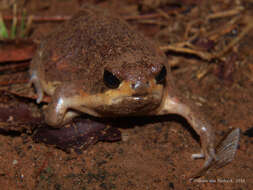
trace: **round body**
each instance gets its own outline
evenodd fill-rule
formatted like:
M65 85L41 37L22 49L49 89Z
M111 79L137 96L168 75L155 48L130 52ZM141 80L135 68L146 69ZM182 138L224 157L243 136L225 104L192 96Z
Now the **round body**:
M162 99L164 86L168 82L166 76L169 71L166 56L159 49L156 44L146 37L133 29L123 20L116 15L112 15L107 11L88 5L86 5L70 20L62 25L50 35L43 40L32 62L30 71L31 75L31 79L34 84L41 99L43 92L51 96L58 96L53 98L53 101L59 101L60 97L70 98L75 96L77 100L73 101L72 106L70 102L67 108L72 108L82 112L97 116L143 115L155 110L160 106Z

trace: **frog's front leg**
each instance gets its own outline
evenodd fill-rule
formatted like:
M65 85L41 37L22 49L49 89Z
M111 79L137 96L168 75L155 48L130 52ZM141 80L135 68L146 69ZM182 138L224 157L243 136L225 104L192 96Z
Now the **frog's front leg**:
M49 125L53 127L60 127L64 124L65 124L75 117L79 115L79 113L74 110L70 110L72 106L73 102L74 94L76 94L76 86L72 84L64 84L59 86L55 89L55 90L48 105L44 110L44 112L45 122Z
M94 110L94 108L96 104L96 100L97 100L95 95L88 95L90 94L84 92L81 87L77 84L71 83L65 83L65 84L58 86L54 92L52 96L51 102L48 105L44 112L45 120L48 125L55 127L60 127L64 124L65 124L75 117L81 114L80 113L80 112L99 117L99 116Z
M66 99L64 97L54 96L53 99L48 105L44 111L45 121L47 124L53 127L60 127L64 124L70 121L70 120L78 115L78 113L73 111L68 111L68 103Z
M185 102L185 100L180 100L174 96L174 98L168 95L164 100L162 105L157 114L162 115L171 113L178 114L186 118L193 128L197 133L200 137L202 149L201 153L195 154L192 155L192 158L206 158L203 167L192 177L198 177L208 170L211 166L216 165L217 168L225 165L233 160L236 151L238 146L239 140L239 129L234 130L220 143L221 147L216 150L215 144L215 137L212 126L209 124L197 109L191 102Z

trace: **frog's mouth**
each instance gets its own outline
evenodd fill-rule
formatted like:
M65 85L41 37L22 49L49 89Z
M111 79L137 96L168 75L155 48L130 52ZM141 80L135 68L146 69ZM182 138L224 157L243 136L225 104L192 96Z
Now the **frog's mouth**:
M131 82L123 81L119 88L115 89L111 89L103 93L95 94L91 95L81 91L75 96L70 98L66 97L64 100L64 105L71 109L86 113L98 117L132 116L137 115L145 115L154 113L160 106L163 99L164 93L164 86L160 84L156 84L153 80L143 94L139 92L135 93L137 92L131 88Z
M161 98L161 94L159 93L153 93L148 95L132 96L123 96L125 95L118 97L117 97L113 99L112 100L112 104L119 104L123 102L124 101L132 101L137 103L138 102L149 101L153 99L159 99Z
M109 105L105 111L108 112L104 114L107 114L108 113L111 114L118 116L135 115L145 115L148 113L153 111L158 108L161 103L161 97L160 95L155 93L156 94L152 94L145 96L134 97L132 96L124 96L116 98L113 100L113 104Z
M98 115L109 116L120 116L141 115L145 115L148 113L152 112L157 109L160 105L162 100L163 94L163 89L164 89L163 85L157 84L156 85L153 81L150 86L143 94L139 94L137 95L135 91L131 88L131 83L129 82L123 82L123 84L117 89L110 90L103 94L103 103L99 105L95 108L95 111L100 114Z

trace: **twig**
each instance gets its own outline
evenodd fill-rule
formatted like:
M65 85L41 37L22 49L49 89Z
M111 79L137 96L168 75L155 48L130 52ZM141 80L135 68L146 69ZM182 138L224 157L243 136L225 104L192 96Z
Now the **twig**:
M154 25L167 26L168 24L169 23L160 21L154 20L150 20L152 19L148 20L137 20L136 22L143 24L149 24Z
M253 27L253 23L251 21L250 25L249 23L247 27L246 25L246 29L245 27L242 32L234 39L221 51L220 52L215 54L213 57L216 58L221 57L223 55L232 48L247 34Z
M24 68L29 66L31 64L29 63L26 62L26 63L13 64L5 66L1 66L0 68L0 72L10 70L8 71L14 70L20 68Z
M55 16L45 16L29 15L33 17L32 18L34 22L47 22L51 21L51 22L55 21L56 22L69 20L72 17L70 16L65 16L61 15ZM127 16L122 17L126 20L141 20L148 19L157 18L162 16L161 13L155 13L153 14L140 15L128 16ZM4 15L2 19L8 21L13 20L14 15ZM17 16L17 19L20 20L22 19L22 16Z
M208 53L209 52L204 52L197 50L187 48L183 47L179 47L176 45L168 45L166 46L161 46L160 49L164 51L173 51L181 53L185 53L195 55L203 59L204 60L210 61L213 57L212 54Z
M235 38L222 50L218 52L212 53L204 52L197 50L195 50L193 45L191 48L194 48L190 50L189 46L191 46L191 44L189 40L188 41L160 47L162 51L173 51L183 53L192 54L197 56L205 60L209 61L216 58L220 58L231 49L252 29L253 29L253 24L252 22L246 26L239 35ZM222 32L219 32L219 34L225 34L230 31L235 27L230 25L232 25L241 17L237 17L231 21L229 26L225 28ZM195 24L199 22L199 20L197 21L192 23L187 26L187 29L185 33L185 38L189 37L188 36L188 32L190 31L190 27ZM215 38L213 33L210 33L208 34L209 38L212 34L213 36L213 38L215 39L219 38L217 36L218 34L215 35ZM224 16L233 14L231 12L229 12L227 13L222 15ZM215 18L221 17L221 15L219 14L215 15L218 16ZM241 12L241 9L236 10L238 11L240 10ZM210 17L213 18L214 18L214 16ZM188 47L184 47L184 46L188 46ZM235 13L235 10L234 11L233 13Z
M124 19L129 21L134 20L139 20L152 19L156 18L163 17L167 19L169 19L171 18L167 15L171 13L171 11L166 12L162 10L161 11L159 8L158 13L147 14L143 15L135 15L123 16ZM70 16L63 15L51 16L47 16L29 15L31 16L33 21L36 22L50 22L48 21L54 22L54 21L56 22L69 20L72 17ZM14 16L12 15L5 15L4 17L3 15L3 20L9 21L15 19L13 18ZM16 16L17 20L21 20L22 18L22 16Z
M15 81L0 81L0 88L2 86L6 86L14 84L26 84L30 81L28 80L17 80Z
M193 26L193 25L198 24L200 24L204 21L202 19L198 19L193 21L192 21L187 24L186 27L184 35L184 39L187 40L188 40L189 34Z
M242 18L240 17L242 16L238 16L234 18L230 21L229 22L229 23L224 26L221 27L223 28L218 28L213 31L209 32L210 33L205 34L205 37L209 39L209 40L216 41L218 40L219 36L225 35L226 34L232 31L235 27L235 23Z
M157 9L158 13L163 17L168 20L170 20L171 19L166 12L161 9Z
M138 15L125 16L123 17L124 19L129 21L132 20L138 20L151 19L161 17L161 14L159 13L154 13L152 14Z
M70 16L41 16L31 15L33 19L33 21L37 22L41 22L56 21L56 22L69 20L72 17ZM4 17L3 15L3 20L9 21L14 19L12 18L15 16L9 15L5 15ZM20 20L22 19L22 16L17 16L17 19Z
M28 16L28 18L24 32L23 31L24 36L27 36L31 29L31 26L34 19L35 18L31 15L32 16Z
M236 15L240 13L244 10L244 7L240 6L241 7L238 7L234 9L226 11L219 12L212 14L211 14L206 18L209 20L220 18L229 17Z

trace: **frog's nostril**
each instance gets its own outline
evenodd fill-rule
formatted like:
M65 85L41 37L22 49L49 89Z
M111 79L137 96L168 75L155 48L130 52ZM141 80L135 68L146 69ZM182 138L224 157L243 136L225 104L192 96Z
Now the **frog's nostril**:
M141 90L148 88L149 86L149 81L145 82L137 81L136 83L132 83L131 86L132 89L134 90L143 89Z
M131 87L134 91L133 96L139 97L140 96L146 96L148 94L148 90L150 85L149 86L149 82L147 82L137 81L136 83L132 83L131 86Z
M131 84L131 88L135 90L136 89L140 86L140 83L138 81L137 83L133 83Z

